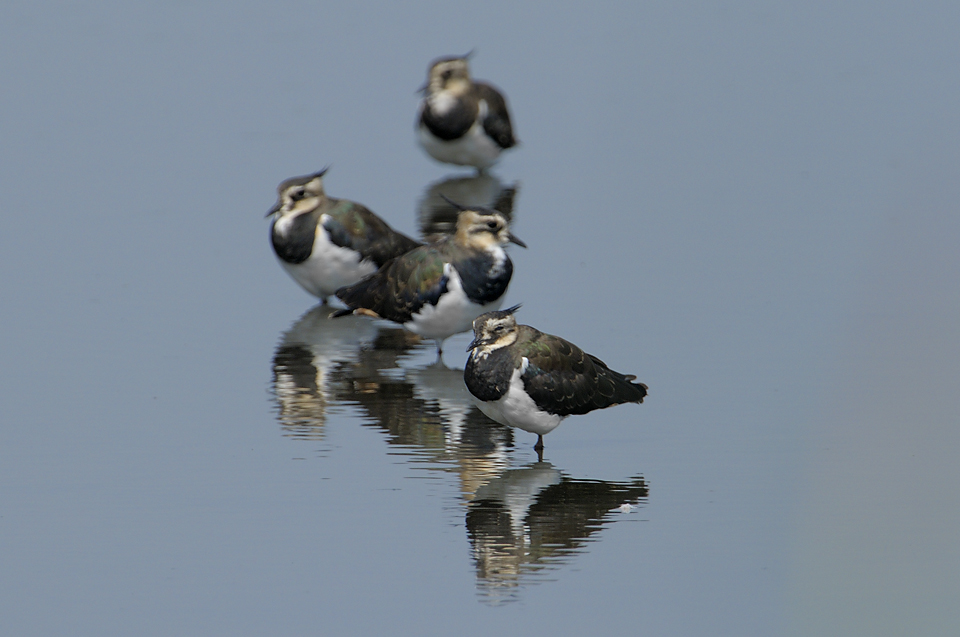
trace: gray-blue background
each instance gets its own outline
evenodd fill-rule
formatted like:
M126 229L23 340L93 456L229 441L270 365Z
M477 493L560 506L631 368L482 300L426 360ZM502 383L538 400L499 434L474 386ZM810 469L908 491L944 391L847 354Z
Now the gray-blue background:
M960 631L958 403L960 392L960 87L959 6L949 2L623 3L595 6L503 3L281 3L18 3L6 6L0 26L0 366L0 632L7 634L358 634L943 635ZM432 58L474 49L473 72L506 91L521 144L493 171L506 185L517 183L514 231L531 247L511 250L516 270L507 301L524 303L520 320L569 339L651 386L648 401L572 419L546 438L548 462L570 480L623 482L642 475L650 490L632 513L611 512L587 538L540 570L520 570L504 595L492 594L479 573L465 519L476 478L455 442L413 443L388 433L391 424L333 396L318 432L291 433L279 417L274 365L278 344L313 302L275 264L264 218L279 180L330 165L328 193L361 201L402 231L417 235L417 209L427 187L459 171L433 163L414 144L415 93ZM445 407L423 375L433 356L429 342L384 367L387 379L402 376L427 405ZM517 431L490 466L520 468L533 463L532 436ZM446 365L462 368L466 335L448 341ZM349 340L374 324L358 320L340 336ZM347 358L367 351L354 341Z

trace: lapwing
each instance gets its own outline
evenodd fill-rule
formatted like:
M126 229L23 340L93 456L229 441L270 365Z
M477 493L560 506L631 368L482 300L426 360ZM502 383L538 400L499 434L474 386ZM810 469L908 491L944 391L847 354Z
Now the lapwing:
M475 174L454 174L431 184L426 187L418 204L418 223L421 237L426 242L434 242L455 231L459 208L447 202L452 200L465 207L479 206L496 210L504 215L510 225L515 225L513 214L516 198L520 185L518 181L510 185L506 185L491 172Z
M543 448L543 436L557 427L564 418L624 403L642 403L648 389L645 384L632 382L637 378L611 370L605 363L562 338L541 332L530 326L517 324L514 314L519 305L506 310L491 312L478 317L473 324L475 338L468 347L470 354L464 372L465 384L484 413L497 422L537 434L538 439L534 449L541 455Z
M526 247L522 241L510 233L507 221L502 213L490 209L475 207L461 209L458 215L455 233L437 242L419 247L389 262L372 275L356 284L339 289L336 296L351 309L338 311L333 316L355 313L395 321L413 333L436 341L439 362L442 355L442 341L454 334L469 331L475 318L500 306L512 276L513 265L503 246L509 242Z
M419 141L428 154L438 161L458 165L473 166L481 172L498 161L501 152L517 144L505 98L498 89L487 83L471 80L469 68L469 52L466 56L440 58L431 63L426 84L421 89L424 95L419 108L417 128Z
M393 230L389 225L363 205L349 200L329 197L325 194L322 179L326 168L314 174L287 179L278 186L278 201L266 216L272 217L271 234L273 248L282 266L307 292L321 299L323 303L341 287L352 284L373 273L386 262L419 246L419 242Z

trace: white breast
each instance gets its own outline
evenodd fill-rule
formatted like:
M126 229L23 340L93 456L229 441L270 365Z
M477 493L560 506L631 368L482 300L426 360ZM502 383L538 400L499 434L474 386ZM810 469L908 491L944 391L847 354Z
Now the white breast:
M497 422L540 435L545 435L557 427L563 419L562 416L551 414L540 409L525 391L521 377L529 364L528 358L523 357L521 367L514 370L508 390L497 402L478 402L478 406L483 413Z
M322 224L328 215L322 215L317 227L312 252L307 260L298 264L292 264L280 261L289 274L307 291L317 297L324 298L333 295L339 288L356 283L377 270L376 264L368 259L362 260L356 251L332 244Z
M460 99L450 91L440 91L430 95L427 99L429 106L433 113L439 116L445 115L456 106Z
M447 163L485 168L493 165L498 160L501 149L485 132L481 124L477 121L462 137L448 141L435 137L424 124L419 127L419 142L428 153L436 160Z
M460 277L456 270L451 264L447 263L444 267L444 275L448 277L447 293L443 294L436 305L426 304L403 326L409 330L426 338L437 339L444 339L454 334L468 331L472 329L473 320L484 313L498 309L502 302L502 297L486 305L480 305L473 302L464 293Z

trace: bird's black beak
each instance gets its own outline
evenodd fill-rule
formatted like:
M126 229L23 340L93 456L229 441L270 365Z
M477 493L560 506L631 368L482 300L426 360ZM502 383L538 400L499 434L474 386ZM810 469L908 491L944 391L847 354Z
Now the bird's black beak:
M275 214L279 211L283 204L279 201L266 213L265 218L267 218Z
M426 94L429 87L429 78L424 84L415 91L415 94L419 94L424 95Z
M520 246L520 247L527 248L527 245L522 241L511 233L512 234L508 234L508 240L513 243Z
M468 352L473 350L479 346L481 340L479 336L477 336L468 346L466 349Z

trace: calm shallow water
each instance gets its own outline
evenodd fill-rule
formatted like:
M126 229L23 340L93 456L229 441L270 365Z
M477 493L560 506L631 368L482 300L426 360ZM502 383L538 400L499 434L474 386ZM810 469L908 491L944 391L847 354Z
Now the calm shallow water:
M0 465L0 632L7 634L390 634L641 633L655 635L954 634L958 627L958 391L960 383L960 246L957 8L926 6L649 6L603 10L493 5L482 14L445 5L320 7L310 4L82 7L55 3L14 6L0 27L4 136L1 158L3 292ZM547 437L543 463L531 449L535 436L492 424L475 409L460 381L468 336L452 337L438 366L433 347L387 324L352 317L332 321L281 271L269 249L265 214L280 180L329 165L328 193L361 201L402 231L419 237L448 229L437 192L504 206L529 250L510 248L516 271L506 302L523 304L519 320L566 338L651 386L648 401L570 419ZM522 144L484 179L435 165L413 143L416 90L432 57L476 48L473 72L505 89Z
M361 423L379 430L391 447L387 454L404 457L418 476L431 477L434 472L458 487L471 558L476 567L478 588L484 600L493 603L522 599L523 586L556 576L555 571L585 549L584 545L607 524L647 502L648 488L641 474L621 481L579 479L568 476L548 461L532 461L518 467L512 430L489 420L477 409L464 385L462 371L439 364L408 366L413 359L433 356L433 343L418 344L415 336L394 327L376 328L370 320L353 317L329 322L330 309L318 306L304 315L286 332L275 353L273 367L278 419L285 435L305 441L324 441L327 416L355 411ZM322 452L328 456L338 451L331 447Z

